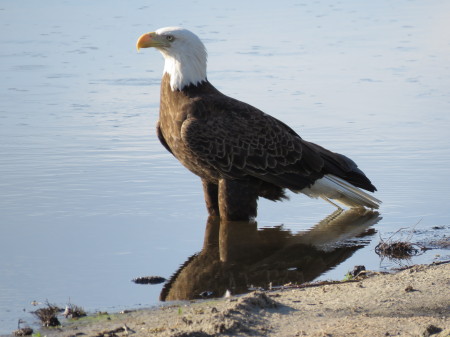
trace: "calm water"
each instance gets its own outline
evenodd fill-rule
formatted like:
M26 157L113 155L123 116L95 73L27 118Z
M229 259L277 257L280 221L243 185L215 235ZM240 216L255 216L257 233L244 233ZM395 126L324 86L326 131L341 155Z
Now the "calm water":
M159 144L154 131L159 101L159 82L163 65L162 56L153 49L137 54L134 45L140 34L170 25L182 25L196 32L205 42L209 52L209 80L223 92L254 105L289 124L304 138L352 157L380 190L375 196L382 200L381 219L344 232L352 237L364 229L356 248L330 256L340 256L321 277L319 271L314 277L339 279L357 263L373 269L391 268L397 264L379 258L373 250L381 235L385 239L400 228L416 226L416 239L449 234L450 213L448 168L450 164L450 24L448 20L450 5L447 1L308 2L304 1L260 1L257 6L236 1L217 4L202 0L194 2L107 1L103 3L88 1L0 1L0 334L15 329L19 317L33 325L31 300L62 305L69 301L92 311L156 305L162 286L137 286L129 281L135 277L149 275L171 276L188 258L219 239L204 240L207 221L199 180L179 165ZM274 203L262 200L259 205L258 228L250 228L246 235L272 238L271 231L282 234L283 239L298 244L310 239L326 225L306 232L335 210L330 204L293 194L290 202ZM448 250L432 250L410 262L431 262L439 254L448 258ZM227 244L213 254L222 258L234 252ZM284 251L272 263L289 259ZM432 226L448 226L433 232Z

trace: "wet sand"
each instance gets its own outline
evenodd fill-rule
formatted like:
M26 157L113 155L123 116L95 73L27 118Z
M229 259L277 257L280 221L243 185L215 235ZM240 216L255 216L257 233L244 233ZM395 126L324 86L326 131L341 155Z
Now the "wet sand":
M396 273L384 274L367 272L364 278L352 282L318 285L302 288L290 288L273 291L258 291L242 296L232 296L228 298L170 304L159 308L138 310L124 313L93 315L79 320L64 322L62 328L40 330L42 336L136 336L216 336L220 335L239 336L259 335L272 336L450 336L450 263L447 261L439 264L425 265L416 265Z

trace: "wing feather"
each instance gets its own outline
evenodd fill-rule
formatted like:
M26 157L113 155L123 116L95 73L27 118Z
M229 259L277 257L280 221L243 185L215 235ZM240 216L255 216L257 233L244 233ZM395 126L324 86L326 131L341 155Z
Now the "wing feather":
M221 97L208 97L192 100L184 107L186 119L182 124L181 137L188 149L205 164L213 167L225 177L240 178L247 176L252 176L285 188L299 190L310 185L317 179L323 176L323 171L324 162L319 153L312 148L304 145L304 141L288 126L274 118L249 105L225 96Z
M160 122L158 120L156 127L156 133L158 138L160 142L166 149L168 151L172 154L174 154L173 153L171 149L167 143L167 142L164 137L162 130L160 126Z

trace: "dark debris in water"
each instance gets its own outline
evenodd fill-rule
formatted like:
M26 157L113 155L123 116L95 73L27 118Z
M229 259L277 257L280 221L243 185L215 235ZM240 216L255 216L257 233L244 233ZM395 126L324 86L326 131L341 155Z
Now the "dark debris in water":
M165 282L166 280L165 278L158 276L145 276L143 277L139 277L132 280L132 282L136 283L137 284L159 284Z
M356 265L351 272L351 274L353 277L357 277L358 276L364 272L366 271L366 269L364 265Z
M449 235L445 235L441 237L428 239L422 243L421 244L425 245L430 249L436 248L437 249L450 249L450 237Z
M28 327L24 327L17 330L13 331L13 335L16 336L29 336L33 334L33 329Z
M380 239L380 243L375 247L375 251L379 256L388 258L392 260L407 260L415 256L420 255L426 251L432 249L450 249L450 236L447 235L444 229L450 228L448 225L434 226L429 230L415 230L413 227L405 237L402 232L405 228L400 229L392 235L386 240ZM401 237L395 240L393 239L398 233ZM416 236L416 243L412 242L413 235ZM417 240L417 236L422 239Z
M422 251L426 249L426 248L418 246L417 244L413 244L409 242L397 241L381 241L375 248L375 252L380 256L395 259L408 259L414 256L419 255Z
M84 309L83 308L73 304L68 304L65 309L63 313L63 315L67 318L76 319L87 316L87 315Z
M33 334L33 329L29 327L21 327L21 323L27 323L21 319L18 320L17 330L13 331L12 334L12 335L17 336L28 336Z
M59 326L61 325L57 317L57 314L62 311L62 309L55 305L47 302L45 308L41 308L31 313L34 315L41 321L41 325L44 327L54 327Z
M382 257L386 257L393 260L405 260L410 259L414 256L420 255L425 251L431 249L423 245L416 243L412 243L412 236L417 232L414 228L409 231L408 235L403 236L405 228L401 228L392 235L386 240L381 239L375 249L376 254ZM398 234L401 238L394 241L394 237Z

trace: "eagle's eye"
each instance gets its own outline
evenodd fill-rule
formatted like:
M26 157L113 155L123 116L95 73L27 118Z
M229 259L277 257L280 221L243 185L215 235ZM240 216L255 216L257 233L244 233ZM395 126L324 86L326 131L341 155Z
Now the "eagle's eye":
M168 40L170 42L174 40L174 36L172 35L166 35L166 40Z

